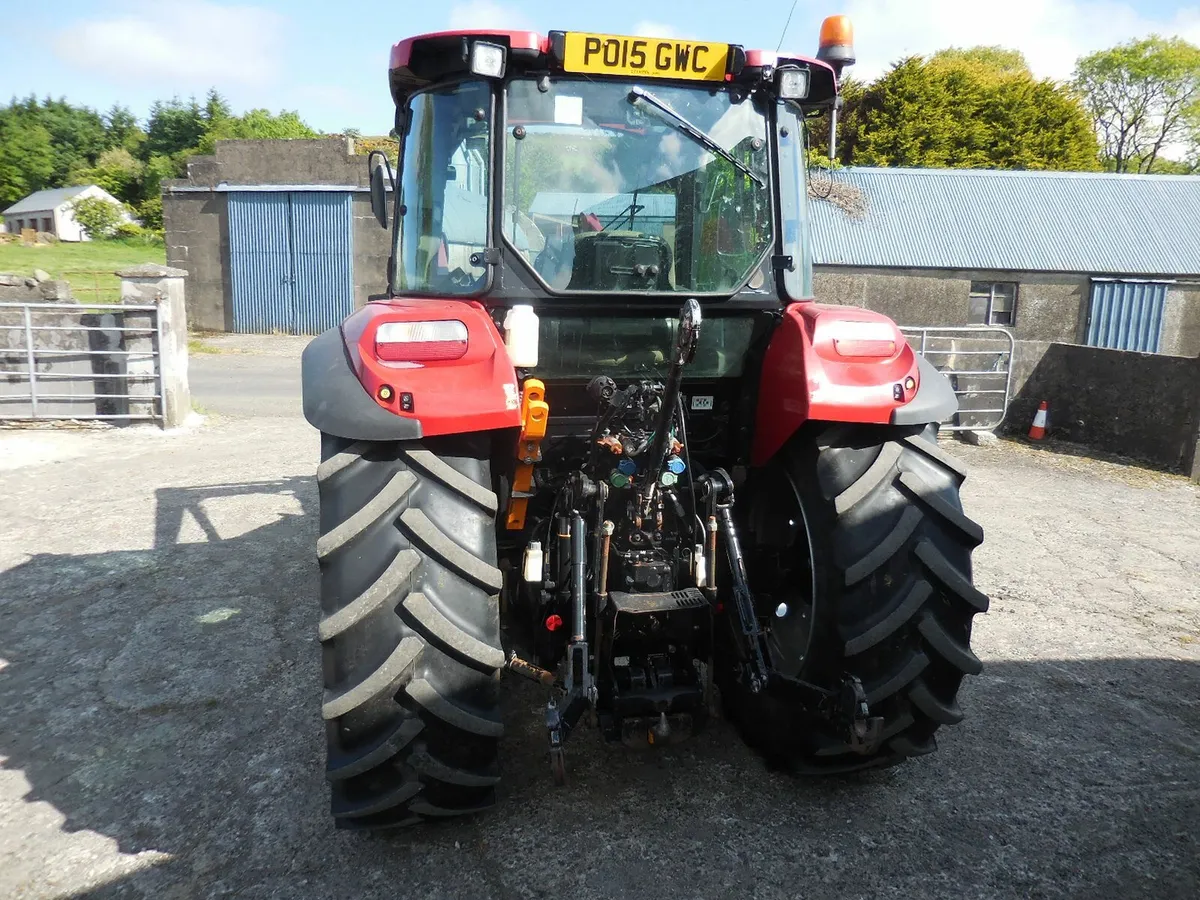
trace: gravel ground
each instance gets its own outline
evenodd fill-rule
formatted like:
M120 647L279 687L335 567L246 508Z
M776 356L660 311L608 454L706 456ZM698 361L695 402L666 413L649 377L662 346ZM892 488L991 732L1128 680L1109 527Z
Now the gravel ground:
M316 622L315 434L298 418L217 419L169 435L147 430L0 434L0 897L515 898L652 896L657 898L1198 897L1200 886L1200 487L1178 478L1009 444L947 447L970 467L964 502L988 533L976 556L976 583L994 598L990 613L976 618L976 650L987 668L963 688L964 724L942 732L939 753L884 772L813 783L768 772L723 722L681 748L646 754L603 748L585 731L570 744L571 783L555 789L545 764L539 688L506 678L502 803L479 819L377 837L334 832L326 814Z

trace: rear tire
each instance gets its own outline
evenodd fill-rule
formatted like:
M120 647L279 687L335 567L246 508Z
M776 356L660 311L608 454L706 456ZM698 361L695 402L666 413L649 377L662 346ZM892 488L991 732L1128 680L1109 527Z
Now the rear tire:
M320 506L321 638L325 689L322 708L327 738L327 777L331 785L331 810L339 828L384 828L475 812L493 804L498 740L502 732L498 700L499 669L504 660L500 639L498 596L503 577L496 566L495 518L498 499L492 490L487 436L469 435L402 443L356 442L322 434L322 462L317 473Z
M727 711L748 741L773 763L803 773L833 773L892 764L936 750L935 733L940 726L957 724L964 717L955 699L964 676L981 672L982 665L969 647L973 616L988 609L988 598L972 586L971 552L983 539L983 529L963 514L958 492L966 472L936 445L937 428L827 425L797 435L762 473L753 491L747 541L756 552L750 574L775 667L809 682L836 690L847 674L860 678L873 716L883 716L881 739L867 753L851 747L848 728L803 708L785 688L773 687L754 695L727 674L723 686ZM781 601L789 610L780 618L773 614Z

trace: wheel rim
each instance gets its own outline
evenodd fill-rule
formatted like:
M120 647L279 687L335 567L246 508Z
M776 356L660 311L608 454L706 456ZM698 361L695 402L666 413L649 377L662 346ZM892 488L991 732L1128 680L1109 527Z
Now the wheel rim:
M752 521L755 540L755 567L751 574L760 620L763 624L772 666L782 674L797 678L810 653L817 601L815 561L810 519L793 476L785 467L776 465L772 468L758 496ZM781 480L786 482L788 490L782 489Z

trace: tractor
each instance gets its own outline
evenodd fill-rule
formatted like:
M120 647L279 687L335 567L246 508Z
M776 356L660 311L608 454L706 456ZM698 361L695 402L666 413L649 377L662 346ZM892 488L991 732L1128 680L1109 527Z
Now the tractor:
M377 151L368 158L372 213L390 234L386 290L305 347L302 362L304 416L320 434L318 554L327 777L337 826L372 830L473 813L492 805L501 771L500 676L525 676L542 687L548 778L567 782L570 744L585 735L654 753L723 718L772 766L815 776L892 765L936 750L935 731L964 717L956 700L963 678L982 669L970 646L972 619L989 601L972 583L971 555L984 533L961 509L962 465L937 445L939 426L958 410L953 388L886 317L862 308L822 304L813 295L808 134L822 116L835 132L841 71L855 60L848 19L826 19L815 58L702 41L585 33L482 30L425 34L395 43L389 61L399 162Z

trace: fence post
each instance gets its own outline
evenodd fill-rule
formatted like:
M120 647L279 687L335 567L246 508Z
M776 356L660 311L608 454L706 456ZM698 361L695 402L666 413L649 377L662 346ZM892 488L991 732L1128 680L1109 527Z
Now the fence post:
M133 336L127 335L125 350L157 352L158 379L129 379L130 413L135 413L135 407L145 408L145 401L138 403L137 396L149 397L160 394L163 427L177 427L185 422L191 411L191 402L188 381L188 359L184 280L188 274L184 270L153 264L143 264L116 272L121 279L121 303L129 305L157 305L157 328L148 320L137 319L131 314L126 316L127 327L136 321L138 328L147 328L146 332ZM128 373L151 374L156 360L148 354L145 358L129 357ZM150 414L153 414L153 401L150 401Z

